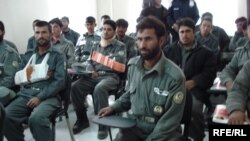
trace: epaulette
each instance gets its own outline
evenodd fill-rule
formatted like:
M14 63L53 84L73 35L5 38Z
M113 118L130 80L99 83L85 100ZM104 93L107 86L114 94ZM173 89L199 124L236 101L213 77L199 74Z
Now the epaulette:
M8 51L10 53L12 53L16 51L8 45L7 44L5 48L7 52Z
M136 57L131 58L128 63L128 66L132 65L137 64L138 60L139 62L140 56L136 56Z

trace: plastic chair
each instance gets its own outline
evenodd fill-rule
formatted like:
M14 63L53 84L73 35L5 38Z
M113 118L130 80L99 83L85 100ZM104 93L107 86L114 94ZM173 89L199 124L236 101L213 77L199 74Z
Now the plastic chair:
M72 141L75 141L75 138L74 138L72 129L70 125L69 119L68 112L67 112L70 101L70 94L71 84L71 80L70 75L67 75L67 79L65 80L67 80L65 86L65 88L59 92L59 93L61 97L61 105L54 111L50 117L50 121L52 124L52 133L53 141L55 141L55 130L56 120L59 116L60 119L62 116L66 116L65 117L67 124L70 135Z

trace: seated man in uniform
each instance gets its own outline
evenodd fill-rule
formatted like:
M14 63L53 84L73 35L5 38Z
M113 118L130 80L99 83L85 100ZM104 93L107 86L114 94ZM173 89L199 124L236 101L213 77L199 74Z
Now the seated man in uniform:
M0 103L2 103L4 105L8 104L12 97L13 98L15 96L14 92L11 90L14 86L14 77L17 70L20 62L20 58L19 54L4 41L4 35L5 29L4 25L2 21L0 21L0 68L1 66L0 71L0 95L3 95L1 96L0 97ZM3 96L4 92L7 95Z
M91 52L92 48L95 44L95 43L99 43L101 39L101 37L94 32L94 30L96 26L96 21L94 17L90 16L88 17L87 17L85 22L85 26L87 30L87 32L80 37L77 43L75 51L75 60L78 62L83 62L87 60Z
M128 22L124 19L118 19L116 22L116 27L117 25L116 32L116 39L117 39L122 42L126 45L127 55L127 63L133 56L134 58L137 54L137 50L136 43L135 39L134 39L131 37L127 35L126 36L126 32L128 27Z
M126 54L126 50L125 45L121 42L115 39L116 22L110 20L105 20L103 27L102 38L99 44L97 44L92 48L91 59L89 62L92 70L88 70L89 74L83 76L72 84L71 95L73 105L76 112L77 120L73 128L73 133L78 133L89 126L88 119L86 113L86 108L83 102L88 93L92 93L94 101L94 109L96 113L102 108L108 106L108 102L109 92L117 89L120 79L119 74L125 72ZM99 127L98 136L99 139L103 139L107 137L107 128Z
M6 115L4 125L4 134L8 141L24 141L24 137L23 130L21 124L28 120L29 127L33 136L36 141L48 141L52 140L52 135L51 133L49 116L55 111L60 104L60 98L58 92L63 88L66 75L65 56L58 50L52 47L50 40L52 36L51 26L48 22L44 21L40 21L35 24L35 35L37 46L35 50L33 51L26 52L22 61L22 70L27 63L27 62L34 53L36 57L36 64L40 64L47 55L50 55L47 61L48 67L49 65L46 79L32 83L30 80L29 83L23 85L23 87L17 94L17 98L12 101L5 109ZM27 68L31 68L31 66ZM24 71L28 71L27 69Z
M234 81L231 91L228 92L228 94L226 102L227 110L229 114L229 117L228 124L233 125L238 125L242 124L243 125L247 120L248 117L248 124L250 124L249 122L250 116L250 98L249 100L250 94L250 61L247 61L239 73ZM248 116L246 116L246 110Z
M182 135L178 130L183 114L186 96L185 83L185 78L183 73L180 68L171 61L165 57L161 50L165 39L165 27L162 22L154 17L145 17L137 25L137 43L140 55L140 56L131 59L128 63L128 68L126 93L125 93L111 106L101 109L98 115L101 116L105 116L113 113L114 112L119 112L128 110L128 118L136 119L136 126L130 129L121 129L117 135L115 141L153 141L151 140L164 141L169 140L176 141L181 139Z

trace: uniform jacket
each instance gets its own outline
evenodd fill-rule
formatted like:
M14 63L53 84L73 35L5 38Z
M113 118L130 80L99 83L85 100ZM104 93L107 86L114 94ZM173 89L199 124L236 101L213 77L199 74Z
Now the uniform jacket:
M216 57L213 52L202 46L198 43L195 43L195 47L192 49L190 54L187 58L185 62L186 62L184 67L183 69L182 60L182 48L179 42L175 42L175 43L171 45L168 47L164 48L164 52L165 56L174 62L179 66L181 67L186 77L186 80L194 80L194 81L196 85L190 92L192 94L198 99L206 103L208 102L208 95L206 95L206 90L210 88L211 87L216 76L217 65L216 61L217 61Z
M3 72L1 72L0 77L0 86L4 86L8 88L10 88L14 86L14 78L15 74L19 67L20 61L21 61L20 58L19 54L12 48L8 46L5 42L0 42L0 63L4 64L3 65Z
M193 0L172 0L172 4L171 5L168 9L168 14L167 21L170 27L172 27L174 23L178 20L185 17L189 17L196 23L198 21L199 17L199 12L195 1Z
M250 117L249 112L250 114L250 61L247 61L237 76L234 82L232 89L228 94L226 102L227 109L229 113L230 113L235 110L240 110L244 112L246 109L248 112L248 117Z
M122 42L126 45L127 56L127 60L128 62L130 58L131 60L131 58L136 56L137 54L137 48L135 39L132 38L132 37L125 35L124 38L119 40L117 37L117 39Z
M61 36L60 40L55 43L53 43L53 47L58 49L63 53L65 54L67 62L67 68L70 68L71 66L74 62L74 47L73 43L65 38L66 37Z
M219 55L219 45L218 40L212 33L208 33L210 34L206 37L204 38L202 38L200 31L198 31L197 33L196 31L195 37L198 42L200 42L200 44L208 48L217 55L218 53Z
M87 60L91 52L94 45L99 43L101 39L102 38L98 35L97 34L89 35L86 33L84 34L82 34L84 35L80 37L77 43L75 51L75 60L78 62L83 62Z
M115 39L113 39L111 43L111 44L106 47L101 47L100 44L97 44L93 47L92 52L96 51L97 52L101 53L102 55L107 56L111 59L113 59L118 62L123 64L126 65L126 49L125 44ZM91 61L93 66L94 71L99 72L105 72L105 75L109 75L114 77L115 78L119 80L119 75L117 75L121 72L118 72L97 62L93 61Z
M17 94L26 97L31 98L35 96L39 98L42 101L46 99L51 97L55 97L59 90L63 88L66 76L66 66L65 57L63 53L59 50L55 48L50 47L47 53L51 53L50 54L47 64L49 65L49 71L51 71L51 75L50 75L49 79L32 83L27 84L23 86L24 88ZM36 50L26 52L22 59L22 61L20 69L23 69L29 60L31 56L35 53L37 54L37 58L36 63L37 64L41 63L46 54L40 55L37 53L37 48Z
M70 41L74 44L75 47L76 45L76 44L80 35L80 34L71 29L68 29L70 30L66 32L62 32L65 38Z
M127 84L126 91L111 107L116 111L120 111L129 110L130 118L136 119L136 127L143 131L147 136L145 140L148 141L156 140L159 141L175 141L180 139L181 134L176 131L180 123L184 109L186 95L185 92L185 79L184 75L178 66L168 59L162 54L160 60L155 64L153 68L148 71L145 71L142 59L138 56L130 60L128 64L128 71L127 78L128 82ZM149 123L144 121L139 118L145 116L152 117L157 120L153 123ZM161 107L163 111L157 114L155 110L156 106Z
M234 80L241 69L246 61L250 59L250 41L248 40L244 46L237 49L236 50L234 55L230 62L228 63L222 71L221 76L220 75L221 80L224 84L228 81L230 80L234 81Z

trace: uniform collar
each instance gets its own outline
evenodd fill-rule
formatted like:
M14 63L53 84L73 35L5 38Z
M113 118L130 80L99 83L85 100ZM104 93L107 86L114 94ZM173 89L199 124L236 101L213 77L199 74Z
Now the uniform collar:
M161 57L155 65L151 69L147 71L144 69L143 60L140 56L140 58L137 63L137 67L144 71L146 74L149 74L155 71L156 72L160 75L162 75L164 73L164 69L165 65L164 67L166 60L166 58L163 53L161 53Z

